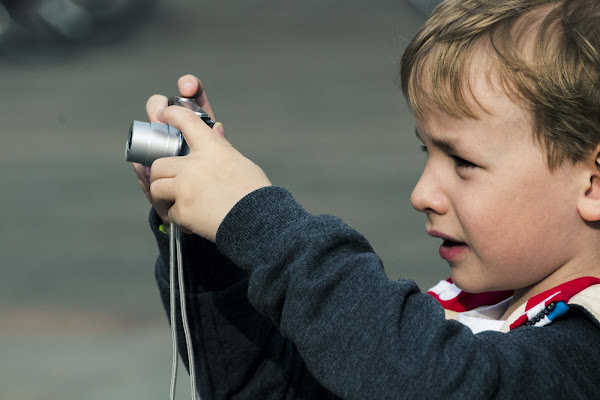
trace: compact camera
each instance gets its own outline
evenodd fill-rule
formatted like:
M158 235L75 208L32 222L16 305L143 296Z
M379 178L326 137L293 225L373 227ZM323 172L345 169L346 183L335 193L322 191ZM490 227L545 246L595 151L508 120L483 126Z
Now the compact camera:
M130 127L125 152L126 161L139 163L145 166L151 166L156 159L164 157L181 156L188 154L190 150L181 132L173 127L167 124L144 122L134 120ZM168 106L176 105L185 107L195 112L211 129L215 123L211 118L204 110L197 105L194 99L177 96L168 99Z

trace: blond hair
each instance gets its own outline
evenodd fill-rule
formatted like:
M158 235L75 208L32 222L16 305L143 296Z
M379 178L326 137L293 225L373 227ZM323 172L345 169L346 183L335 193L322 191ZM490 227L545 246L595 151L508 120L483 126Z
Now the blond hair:
M412 110L419 119L435 108L458 118L477 118L477 100L471 91L469 79L471 61L484 50L505 93L531 113L534 137L546 152L548 167L553 170L567 160L575 164L589 157L600 142L600 0L568 0L558 1L536 0L447 0L438 6L405 50L401 63L400 76L402 89Z

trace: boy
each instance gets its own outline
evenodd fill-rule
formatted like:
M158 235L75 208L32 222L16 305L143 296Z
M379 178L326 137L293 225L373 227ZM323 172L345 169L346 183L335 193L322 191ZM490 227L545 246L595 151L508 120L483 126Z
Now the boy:
M600 366L600 133L600 1L488 0L448 0L438 7L405 51L401 68L402 88L416 117L417 134L428 154L428 163L410 199L414 207L427 215L427 233L443 240L439 255L449 262L452 279L440 283L428 294L421 293L413 281L389 281L376 254L362 236L332 216L312 216L300 207L284 189L272 187L264 173L227 143L220 123L211 131L189 110L167 106L165 97L151 97L147 106L150 119L172 124L184 133L192 151L189 156L156 160L149 177L141 166L135 166L139 179L155 210L150 216L161 254L157 261L157 278L164 301L168 300L168 249L166 236L157 227L170 221L195 235L185 236L183 247L189 313L201 393L213 399L304 399L327 398L359 399L436 398L600 398L600 387L596 380ZM198 98L200 106L211 111L199 81L187 76L180 80L181 95Z

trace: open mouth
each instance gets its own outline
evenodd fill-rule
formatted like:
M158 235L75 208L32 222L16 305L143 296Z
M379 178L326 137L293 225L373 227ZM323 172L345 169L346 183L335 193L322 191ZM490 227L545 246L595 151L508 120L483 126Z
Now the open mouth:
M461 245L462 245L466 244L462 242L457 242L450 240L444 240L443 244L442 245L446 247L453 247Z
M447 239L441 244L439 251L439 253L442 258L447 261L457 261L460 256L466 251L468 250L468 246L463 242L459 242Z

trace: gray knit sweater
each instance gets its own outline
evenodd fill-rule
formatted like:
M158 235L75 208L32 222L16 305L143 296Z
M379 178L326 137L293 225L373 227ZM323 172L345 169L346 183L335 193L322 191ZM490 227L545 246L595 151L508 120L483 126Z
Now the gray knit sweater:
M574 306L565 316L546 327L521 327L505 333L487 331L475 335L459 322L446 319L439 303L410 280L390 281L385 274L380 260L364 237L333 216L308 214L283 188L268 187L249 194L232 209L219 228L216 245L192 235L184 237L183 248L188 306L200 392L203 399L535 399L600 399L600 324L582 307ZM156 263L156 275L162 298L168 313L168 237L158 231L159 217L152 211L151 222L161 252ZM182 327L179 320L178 333L182 359L187 363Z

